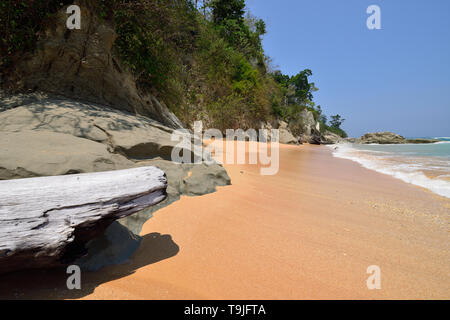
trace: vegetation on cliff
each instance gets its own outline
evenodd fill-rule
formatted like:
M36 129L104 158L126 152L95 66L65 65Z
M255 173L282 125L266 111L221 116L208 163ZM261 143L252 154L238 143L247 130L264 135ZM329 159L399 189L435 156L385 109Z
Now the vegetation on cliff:
M29 52L34 50L40 34L52 24L52 18L56 12L65 6L74 3L70 0L0 0L0 69L11 68L13 63L25 52Z
M280 119L293 122L304 108L310 110L318 121L322 115L322 109L313 103L313 94L318 88L307 79L313 74L308 68L291 77L270 69L269 58L264 54L261 39L266 32L266 26L263 20L258 19L245 12L245 0L211 0L207 1L181 0L144 0L138 1L116 0L81 0L77 1L97 14L104 21L113 26L117 34L113 51L134 76L138 88L143 92L150 93L166 103L185 125L190 126L194 120L203 120L206 127L224 128L258 128L260 123ZM48 0L35 1L25 0L1 0L0 24L2 28L0 54L1 73L8 75L5 70L12 69L15 59L19 59L23 53L33 51L40 36L52 22L52 17L57 11L74 1Z

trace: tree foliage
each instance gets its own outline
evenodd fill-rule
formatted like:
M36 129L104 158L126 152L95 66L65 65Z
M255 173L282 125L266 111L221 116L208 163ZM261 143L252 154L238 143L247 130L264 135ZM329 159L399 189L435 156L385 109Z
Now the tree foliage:
M215 24L219 25L223 23L228 20L234 20L243 23L245 11L245 0L213 0L208 4L212 9L213 20Z
M340 129L340 127L345 120L345 119L340 116L342 115L337 114L336 115L332 115L331 118L330 123L330 127L331 127L335 128Z

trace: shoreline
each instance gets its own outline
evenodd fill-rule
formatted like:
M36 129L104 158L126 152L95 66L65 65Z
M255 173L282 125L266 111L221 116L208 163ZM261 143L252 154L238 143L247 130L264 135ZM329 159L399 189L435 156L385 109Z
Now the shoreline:
M0 276L5 289L17 288L17 297L104 299L365 299L450 299L448 229L450 200L383 174L364 168L352 161L333 157L328 147L308 145L298 146L280 145L280 170L276 176L260 176L257 165L224 165L232 180L232 186L219 187L216 193L198 197L186 197L157 212L143 227L141 244L129 262L84 275L80 292L70 293L59 288L63 274L35 272ZM381 266L381 290L368 290L366 286L367 268L371 265ZM40 280L30 284L39 274Z
M431 191L436 194L444 197L450 200L450 158L445 156L445 149L440 150L427 148L433 145L425 145L426 149L412 148L407 145L372 145L338 144L333 149L333 156L337 158L346 159L350 160L359 164L365 168L390 176L405 182ZM449 142L445 142L446 147Z

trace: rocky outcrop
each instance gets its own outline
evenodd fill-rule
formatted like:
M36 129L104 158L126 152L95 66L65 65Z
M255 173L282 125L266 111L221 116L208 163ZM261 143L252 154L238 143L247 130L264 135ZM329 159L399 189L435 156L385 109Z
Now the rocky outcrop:
M317 145L325 143L325 144L332 143L336 139L332 133L328 132L326 137L323 136L321 132L320 125L315 119L311 111L304 109L297 115L295 119L291 119L288 123L284 121L278 120L273 123L262 123L259 127L267 130L267 136L262 140L271 141L271 129L279 129L279 142L285 144L300 144L304 143L317 144Z
M10 179L69 174L91 172L107 171L134 167L134 163L121 155L108 152L106 145L85 139L79 138L68 134L46 131L37 131L26 130L17 132L1 132L0 147L2 151L0 154L0 179Z
M407 138L406 143L413 144L427 144L439 142L442 140L436 139L431 139L421 138L418 138L414 139L408 139Z
M344 141L344 139L338 135L327 130L322 136L321 144L335 144L340 143Z
M407 139L400 135L390 132L377 132L375 133L368 133L362 136L361 138L352 140L354 143L367 144L396 144L417 143L434 143L440 140L428 139Z
M135 115L96 104L83 102L51 96L41 93L12 96L0 95L0 147L3 151L0 155L0 180L104 171L155 165L166 173L168 181L167 199L155 206L115 222L99 237L86 243L87 255L76 263L86 269L94 270L110 264L121 262L129 257L139 244L139 233L143 225L155 211L179 199L181 195L194 196L214 192L217 186L225 186L231 183L225 169L220 164L180 164L170 161L170 154L177 142L171 140L172 129L146 117ZM107 242L108 250L104 249Z
M368 133L362 136L360 139L356 140L356 143L367 144L398 144L405 143L406 139L404 137L394 133L388 132L377 132L375 133Z
M318 128L318 124L314 118L313 113L307 109L303 109L296 118L291 120L289 123L289 127L294 135L298 136L298 141L302 143L321 144L322 139L320 131L320 128Z
M179 164L170 161L173 148L177 145L178 141L172 141L173 130L153 120L95 104L53 97L41 93L28 95L22 95L15 99L0 97L0 104L4 111L0 113L0 132L2 136L0 146L7 151L0 154L0 179L21 178L35 176L93 172L127 168L156 163L168 170L169 186L173 178L177 184L192 171L185 188L178 188L180 194L195 195L213 192L216 186L229 184L230 180L223 167L218 164L209 165Z
M285 144L298 144L298 139L294 137L289 128L287 123L283 121L279 121L279 127L278 125L279 135L279 142Z
M22 59L17 63L13 74L9 74L7 82L15 89L26 89L39 90L109 106L116 109L150 117L171 128L180 128L184 126L170 110L153 95L141 93L136 86L135 77L123 67L113 51L113 44L117 36L113 28L101 20L85 6L80 4L83 15L81 30L69 30L66 26L67 15L64 10L58 11L52 28L47 29L41 36L35 52L23 55Z
M298 140L292 133L287 122L279 120L272 123L268 122L260 124L260 129L267 130L260 132L265 135L261 139L262 142L268 142L272 141L272 134L271 129L278 129L278 133L279 143L286 144L298 144Z
M7 98L5 104L0 98L0 103L6 111L0 113L0 132L47 131L66 134L104 144L110 152L120 154L131 159L147 159L158 157L169 159L173 148L178 143L171 140L172 129L162 125L154 120L91 103L87 103L45 95L41 93L38 100L32 99L37 95L33 93L30 97L22 96L14 102Z

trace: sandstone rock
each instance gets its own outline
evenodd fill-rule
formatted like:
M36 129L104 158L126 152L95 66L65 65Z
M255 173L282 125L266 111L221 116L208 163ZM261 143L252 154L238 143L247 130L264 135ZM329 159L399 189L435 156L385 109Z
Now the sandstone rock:
M66 152L66 159L84 159L83 168L80 164L74 172L88 172L114 169L113 162L118 168L135 166L138 160L138 166L148 163L157 164L168 173L169 181L177 180L176 192L191 195L208 193L215 191L215 185L222 185L229 184L229 179L224 168L217 164L206 166L207 165L178 164L170 161L171 152L177 141L171 141L172 129L146 117L134 115L91 103L87 103L40 94L36 95L27 96L21 95L8 98L0 97L0 105L8 105L7 111L0 112L0 131L3 137L15 137L15 143L10 139L2 139L3 144L22 146L22 142L25 147L14 148L14 152L21 152L26 153L28 144L33 145L33 153L40 154L42 158L31 162L38 166L49 164L49 168L35 172L33 175L52 175L63 174L70 170L53 164L54 149L57 157L61 153ZM195 187L196 176L204 175L204 181L203 190L199 190L200 186ZM179 183L192 168L193 172L190 178L186 180L185 186L182 191ZM92 164L99 155L111 160L105 160L103 166ZM10 154L11 161L15 161L17 154ZM48 147L48 141L52 141L52 145ZM146 159L155 159L151 161L141 161ZM48 135L51 139L46 141Z
M135 166L133 162L118 154L113 154L108 151L106 145L85 139L80 138L67 134L45 131L33 131L28 130L17 132L1 132L0 147L2 151L0 154L0 179L4 180L9 179L70 174L104 171L129 168Z
M407 139L407 143L418 144L426 144L439 142L442 140L436 139L432 139L418 138L416 139Z
M288 123L287 123L284 121L280 121L282 120L278 121L278 129L288 129Z
M297 118L290 121L289 125L294 134L309 136L311 136L312 132L316 125L316 122L313 115L311 111L304 109L299 114Z
M371 143L380 144L398 144L405 143L406 139L404 137L394 133L390 132L378 132L374 133L368 133L364 135L358 140L357 139L357 143L368 144L373 144Z
M294 135L299 136L298 140L303 143L317 144L321 144L322 138L320 131L320 127L318 130L317 127L318 123L316 121L312 112L306 109L303 109L296 118L291 120L289 123L289 127Z
M311 135L308 140L309 143L312 144L320 145L322 142L322 137L321 133L315 130L313 130Z
M298 143L298 139L294 137L290 131L285 129L279 129L279 142L283 144L296 144Z
M203 164L194 164L189 166L188 176L183 178L183 184L181 189L182 193L190 196L194 196L208 194L216 191L216 186L224 186L229 185L231 181L228 175L223 167L219 165L215 164L211 165Z
M378 132L374 133L368 133L364 135L360 138L355 140L355 143L368 144L396 144L417 143L432 143L439 142L439 140L431 139L407 139L400 135L390 132Z
M283 144L296 144L298 143L298 139L294 137L289 128L287 123L283 121L279 121L279 128L278 126L279 134L279 142Z
M8 94L4 91L0 89L0 112L20 106L48 99L48 95L44 93L40 92L19 93L13 94Z
M316 125L316 121L315 120L312 112L306 109L303 109L300 114L300 118L302 119L304 131L303 133L304 133L307 135L312 135L314 129Z
M288 123L287 123L283 121L278 121L274 126L270 123L269 122L260 124L260 128L268 131L262 133L266 135L260 140L263 142L268 142L272 141L272 137L271 130L274 129L278 129L279 135L279 143L286 144L298 144L298 139L294 137L290 130Z
M31 100L26 100L29 104L22 105L14 107L0 113L0 131L7 132L20 132L26 130L59 132L102 143L108 146L110 151L122 154L129 158L136 159L146 159L158 157L169 159L173 148L177 145L177 141L171 141L171 135L173 129L166 127L155 121L142 116L138 116L90 103L84 103L72 100L48 97L39 101ZM0 105L7 104L0 100Z
M322 144L334 144L339 143L345 141L340 136L327 130L323 135L322 138Z
M357 143L357 139L355 138L351 138L352 137L348 138L344 138L344 141L350 143Z

